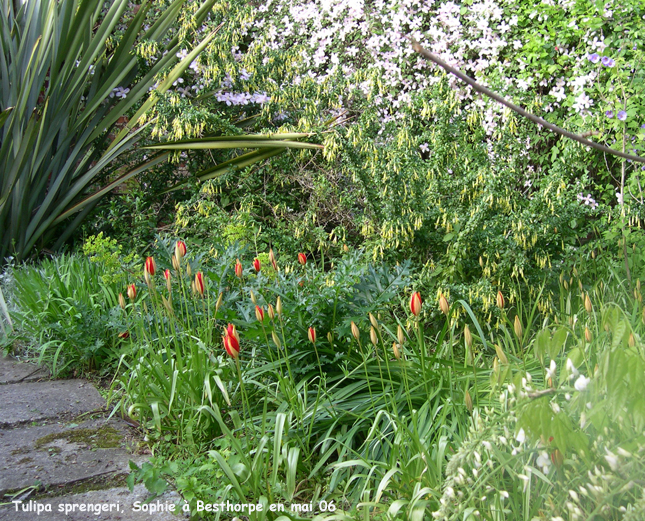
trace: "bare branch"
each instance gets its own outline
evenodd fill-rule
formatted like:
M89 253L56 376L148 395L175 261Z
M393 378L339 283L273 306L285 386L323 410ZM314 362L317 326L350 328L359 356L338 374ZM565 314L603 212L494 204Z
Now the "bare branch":
M590 147L609 154L645 164L645 158L624 153L591 141L586 138L563 129L550 123L543 119L530 113L518 106L508 101L480 84L457 69L449 65L432 53L426 50L417 42L412 40L413 49L421 55L443 68L448 72L454 75L469 85L477 91L482 93L530 120L556 133Z

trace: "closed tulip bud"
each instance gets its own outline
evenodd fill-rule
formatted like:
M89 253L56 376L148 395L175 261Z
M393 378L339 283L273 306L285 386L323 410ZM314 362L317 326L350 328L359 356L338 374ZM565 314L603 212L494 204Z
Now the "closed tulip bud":
M473 342L473 338L468 325L466 324L464 327L464 336L466 344L469 348L472 347Z
M272 338L277 347L279 348L281 347L281 343L275 331L272 331Z
M239 351L239 346L240 338L235 326L233 324L229 323L227 326L226 333L227 335L232 337L237 344L238 349Z
M504 297L501 291L498 291L496 299L496 302L497 306L499 309L503 309L505 305L505 302Z
M441 311L447 316L449 312L449 305L447 300L444 295L441 295L440 299L439 300L439 306Z
M307 258L305 254L303 253L299 253L298 256L298 262L302 265L306 265L307 261Z
M377 329L378 329L378 323L376 319L372 313L369 313L368 315L372 326Z
M346 254L349 250L349 246L348 248L347 244L344 244L343 246L343 250Z
M484 266L484 262L482 256L479 256L479 264L482 269Z
M372 343L372 344L376 346L378 343L378 338L377 333L374 327L371 327L370 330L370 339Z
M495 345L495 349L498 357L501 364L506 365L508 365L508 360L505 354L499 345Z
M587 326L585 329L585 330L584 334L586 342L590 343L592 340L592 336L591 332Z
M164 272L164 277L166 281L166 283L167 289L170 294L171 290L171 274L169 269L166 269Z
M563 465L564 459L562 452L558 449L556 448L551 454L551 459L556 468L560 468Z
M641 284L640 279L637 279L636 283L636 287L639 292L641 289Z
M177 271L179 271L180 267L180 264L176 256L176 255L173 254L172 257L172 264L173 268Z
M328 331L327 338L330 344L333 344L333 335L330 331L329 333Z
M187 250L186 245L183 241L177 241L175 247L175 257L179 260L183 258L186 254Z
M569 288L568 282L566 280L563 282L563 286L565 290L568 290Z
M194 280L192 280L191 283L191 290L193 295L197 293L197 290L196 285Z
M262 308L256 305L255 308L255 312L256 318L259 322L263 322L264 320L264 312Z
M240 349L239 346L239 339L237 339L233 336L229 334L226 334L222 337L224 346L226 353L234 359L238 359Z
M153 257L147 257L145 263L145 271L146 271L152 276L154 276L156 271L156 264Z
M269 259L271 263L273 268L277 271L277 264L274 253L272 249L270 249L269 255Z
M136 288L134 284L130 284L127 289L127 293L128 297L130 300L134 300L136 297L136 292L137 294Z
M595 250L592 250L591 255L593 257L591 258L595 260L596 254L595 255Z
M270 320L274 320L275 316L275 313L273 305L269 304L268 307L268 315L270 319Z
M493 373L497 375L499 372L499 361L497 357L495 357L493 361Z
M565 273L561 272L559 277L559 281L561 285L562 284L564 279L564 274Z
M253 266L256 272L259 272L261 269L261 264L258 258L255 258L253 262Z
M187 263L186 268L186 273L188 277L190 277L192 276L192 272L191 267L189 263Z
M118 334L118 338L123 339L128 339L130 335L129 331L126 331Z
M394 355L397 360L400 360L401 355L399 349L399 348L396 342L393 342L392 347Z
M125 309L126 305L125 299L122 293L119 293L118 299L119 305L122 309Z
M397 327L397 339L400 345L403 345L405 341L405 336L403 330L399 324Z
M169 297L167 300L162 294L161 299L162 297L162 303L164 307L168 312L171 316L174 314L172 306L172 299L169 295Z
M314 327L309 327L308 330L308 337L311 343L315 344L316 342L316 332Z
M633 332L631 332L629 337L628 342L629 347L633 348L635 346L636 342Z
M144 267L144 280L149 287L151 283L151 278L149 272L148 272L146 267Z
M195 276L195 284L197 292L202 296L204 295L205 289L205 285L203 276L202 272L198 272Z
M254 305L257 305L257 300L252 290L250 290L250 298Z
M235 265L235 275L239 278L241 278L243 275L243 267L239 259L237 259Z
M469 412L472 413L473 411L473 404L471 396L468 389L467 391L466 389L464 401L465 399L465 404Z
M410 302L410 309L412 313L415 317L419 315L421 311L422 303L421 297L419 292L414 292L411 297Z
M283 309L282 306L281 298L280 295L277 299L276 303L276 307L275 309L278 316L281 316L282 314Z
M523 328L520 320L518 315L515 316L514 325L514 329L516 336L520 339L522 338Z
M215 309L216 313L217 313L221 306L223 301L223 292L220 292L218 299L216 303L216 307Z
M584 305L585 308L588 313L591 313L593 309L591 301L588 294L585 294Z
M642 321L645 325L645 307L642 312Z
M351 325L351 331L354 338L358 341L360 337L360 332L358 328L354 322L352 320Z
M581 280L578 280L579 289L582 293L583 290L583 286Z

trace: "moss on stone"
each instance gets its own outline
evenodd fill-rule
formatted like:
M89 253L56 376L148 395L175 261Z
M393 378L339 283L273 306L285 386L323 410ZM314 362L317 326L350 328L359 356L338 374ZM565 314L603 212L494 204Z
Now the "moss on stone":
M120 446L122 438L118 431L113 427L106 425L99 428L85 428L69 430L62 432L49 434L36 440L35 447L38 450L43 450L47 445L59 440L64 440L70 443L84 444L96 448L116 448Z

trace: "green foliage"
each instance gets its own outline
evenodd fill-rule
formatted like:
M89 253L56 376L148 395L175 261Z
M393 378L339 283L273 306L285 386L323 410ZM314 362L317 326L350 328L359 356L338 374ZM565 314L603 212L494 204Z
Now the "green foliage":
M4 112L11 108L2 126L2 190L0 200L0 227L5 230L0 245L0 259L12 253L19 259L25 258L37 243L60 247L103 194L150 165L159 162L165 155L161 154L111 179L109 184L87 197L93 181L116 158L128 150L140 139L141 127L132 132L140 117L153 106L157 99L187 67L196 54L212 39L212 34L173 69L169 69L177 60L178 41L167 37L183 1L177 0L147 30L141 31L147 10L146 5L130 20L118 42L111 39L114 29L126 13L128 2L124 0L115 1L103 12L103 2L98 0L84 3L80 9L73 0L26 3L15 13L13 1L3 0L1 19L3 41L0 109ZM141 67L140 59L130 50L138 37L168 52L148 68ZM118 120L131 110L139 109L116 137L112 133ZM163 70L167 75L152 96L147 93ZM71 216L73 220L60 228L57 226ZM208 2L201 14L202 20L207 13Z
M90 261L85 257L77 255L64 255L53 260L44 261L38 266L25 266L12 268L7 286L10 293L11 309L18 337L27 348L28 354L51 367L54 375L64 375L74 371L105 370L119 357L119 340L117 336L121 329L121 321L110 311L118 303L118 290L116 285L103 281L104 268L102 264Z
M99 264L103 267L104 272L101 276L103 283L107 285L113 284L124 285L126 281L125 274L123 271L124 266L132 265L134 258L134 252L124 256L122 254L122 246L118 245L116 239L104 238L102 231L96 236L90 236L83 245L83 253L88 257L91 262Z

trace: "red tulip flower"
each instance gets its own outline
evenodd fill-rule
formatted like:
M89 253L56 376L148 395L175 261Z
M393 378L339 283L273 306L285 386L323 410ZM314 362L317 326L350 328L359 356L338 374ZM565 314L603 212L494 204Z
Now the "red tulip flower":
M309 327L308 332L308 337L311 343L312 342L314 345L316 341L316 332L314 327Z
M260 262L258 258L255 258L253 262L253 266L256 272L258 272L261 270L261 266Z
M136 292L137 294L136 288L134 284L132 284L127 287L127 294L130 300L134 300L136 297Z
M202 272L198 272L195 276L195 287L197 292L202 296L204 295L205 289L204 281Z
M186 244L182 241L177 241L175 248L175 256L179 259L183 258L186 254L187 252Z
M263 322L264 320L264 312L262 308L256 305L255 307L255 311L256 317L259 322Z
M156 269L156 264L153 257L147 257L145 263L145 270L152 276L154 276Z
M243 274L243 267L239 259L236 260L235 269L235 275L239 278L241 278Z
M171 274L169 269L166 269L164 272L164 277L168 282L171 278Z
M232 358L237 359L239 354L240 349L239 340L239 336L236 330L234 325L229 323L223 337L223 344L226 351Z
M422 302L421 297L419 292L414 292L411 297L410 302L410 309L412 313L414 316L418 316L420 313L422 305Z
M306 254L302 253L299 253L298 256L298 261L301 265L305 265L307 263L307 259Z

